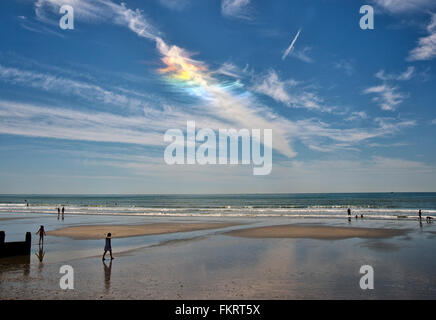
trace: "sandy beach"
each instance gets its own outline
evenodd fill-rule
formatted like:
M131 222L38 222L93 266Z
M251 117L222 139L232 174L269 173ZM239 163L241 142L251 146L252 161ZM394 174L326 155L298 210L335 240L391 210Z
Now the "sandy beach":
M67 237L75 239L104 239L107 233L111 232L113 238L119 238L140 236L164 234L182 232L205 230L230 227L236 225L235 223L150 223L152 224L132 225L88 225L63 228L47 232L48 235L54 236Z
M407 233L407 230L397 229L364 228L344 227L299 225L282 225L278 226L270 226L237 230L226 233L227 235L250 238L304 238L330 240L334 240L352 238L365 238L369 239L386 238L403 235Z

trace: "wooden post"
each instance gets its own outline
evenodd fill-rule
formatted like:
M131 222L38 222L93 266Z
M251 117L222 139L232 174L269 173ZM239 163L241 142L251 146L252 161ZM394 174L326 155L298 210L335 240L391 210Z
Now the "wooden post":
M5 254L5 247L4 243L5 239L5 233L4 231L0 231L0 258L4 256Z
M31 232L26 232L25 244L25 248L26 254L30 255L31 249Z

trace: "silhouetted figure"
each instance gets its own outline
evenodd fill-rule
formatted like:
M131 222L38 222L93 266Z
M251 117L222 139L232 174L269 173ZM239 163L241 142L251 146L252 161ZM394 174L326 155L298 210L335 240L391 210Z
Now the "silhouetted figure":
M351 209L349 208L348 207L347 212L348 216L351 216Z
M420 221L422 217L422 213L421 208L418 213L419 219Z
M108 233L105 240L104 254L103 255L102 260L105 260L105 256L108 251L110 252L111 261L113 259L114 259L112 255L111 240L111 233Z
M355 219L358 219L358 215L355 215Z
M112 267L112 261L111 259L108 267L103 259L104 273L105 289L108 290L110 289L111 269Z
M63 205L62 210L62 220L64 220L64 215L65 209Z
M57 211L58 213L57 218L59 221L60 215L60 209L58 206Z
M426 217L426 222L428 223L432 223L433 217L429 216Z
M36 234L38 235L38 233L40 237L39 240L39 245L41 245L41 241L43 245L44 241L44 237L46 234L44 228L44 227L42 224Z
M363 218L363 214L362 213L360 217L361 217L362 220Z

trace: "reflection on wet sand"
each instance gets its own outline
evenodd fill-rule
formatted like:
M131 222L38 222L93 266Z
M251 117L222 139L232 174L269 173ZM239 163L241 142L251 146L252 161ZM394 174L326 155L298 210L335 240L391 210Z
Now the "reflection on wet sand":
M0 259L0 283L2 282L3 274L5 274L9 272L15 272L21 270L23 270L23 280L27 280L29 276L30 272L30 255L27 255L23 256L17 256L6 258L4 258Z
M44 256L45 255L44 246L43 245L39 246L39 248L38 253L35 253L35 254L37 257L39 261L39 262L43 262Z
M110 259L109 266L106 264L105 260L102 260L102 261L104 268L104 279L106 294L110 289L111 272L112 266L112 259L111 261Z
M35 254L39 261L38 270L40 272L41 272L44 265L43 263L44 255L45 257L44 245L40 245L37 253L35 253Z

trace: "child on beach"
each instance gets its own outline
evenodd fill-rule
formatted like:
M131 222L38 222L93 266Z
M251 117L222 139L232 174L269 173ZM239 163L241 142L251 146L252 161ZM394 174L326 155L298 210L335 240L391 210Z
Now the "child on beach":
M44 228L44 227L42 224L36 234L38 235L38 233L40 237L39 240L39 245L41 245L41 241L43 244L44 238L44 237L46 234Z
M104 253L102 259L103 260L105 260L105 256L108 250L110 253L111 260L115 259L114 258L112 255L111 240L111 233L108 233L105 240L105 244Z

